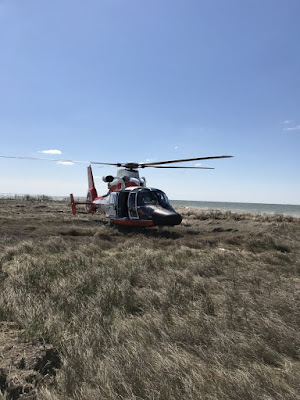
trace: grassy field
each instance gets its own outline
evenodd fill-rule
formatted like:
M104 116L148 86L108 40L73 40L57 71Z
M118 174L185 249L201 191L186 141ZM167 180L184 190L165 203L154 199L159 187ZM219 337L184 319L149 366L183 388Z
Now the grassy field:
M71 215L68 203L49 201L28 201L20 200L0 200L0 321L12 322L25 333L27 340L39 341L56 346L61 362L54 380L42 382L37 389L19 399L57 400L144 399L151 400L199 399L208 400L247 400L300 399L300 220L289 217L240 215L226 212L179 209L184 218L180 226L165 229L161 235L156 229L128 230L110 227L101 215ZM2 398L13 399L6 394L2 384Z

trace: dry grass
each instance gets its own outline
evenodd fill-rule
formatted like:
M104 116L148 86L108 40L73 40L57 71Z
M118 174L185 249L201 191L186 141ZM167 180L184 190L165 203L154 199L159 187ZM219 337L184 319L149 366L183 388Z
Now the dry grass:
M55 385L41 388L38 398L43 400L66 399L98 400L103 399L141 399L164 400L191 399L216 400L299 399L300 385L300 256L300 221L289 217L241 215L218 211L180 210L185 217L181 226L166 229L162 236L154 229L142 230L124 230L106 226L102 217L82 215L74 218L64 202L44 202L42 208L35 203L2 200L0 204L0 251L0 319L17 322L31 338L41 337L59 348L63 364L58 372Z

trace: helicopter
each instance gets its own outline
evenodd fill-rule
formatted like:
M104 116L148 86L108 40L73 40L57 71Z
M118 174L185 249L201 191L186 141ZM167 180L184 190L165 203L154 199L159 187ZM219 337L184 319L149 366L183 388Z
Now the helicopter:
M88 183L88 188L86 202L76 202L72 193L70 197L72 213L76 215L78 205L85 205L86 212L94 214L98 210L104 212L110 224L137 227L149 227L158 226L160 230L165 226L173 226L178 225L182 222L182 217L171 205L166 194L162 190L151 187L147 187L145 177L140 177L138 170L146 168L158 168L162 169L166 168L179 169L215 169L211 167L189 166L169 166L168 164L203 160L227 158L234 157L229 155L202 157L171 160L156 162L136 163L138 162L115 163L111 163L91 161L79 161L43 158L30 157L8 156L0 155L0 158L53 161L67 163L86 163L91 164L87 167ZM110 175L103 176L102 180L108 184L108 193L99 197L95 186L92 169L92 165L101 165L114 166L120 168L117 172L116 176Z
M73 194L70 194L72 212L75 216L77 210L76 205L85 205L87 213L94 213L99 209L104 212L110 224L138 227L148 227L157 226L161 229L164 226L171 226L178 225L182 222L182 217L171 205L166 195L162 190L151 187L147 187L145 177L140 177L138 169L151 167L154 168L174 168L197 169L215 169L210 167L195 167L173 166L167 166L164 164L221 158L229 158L233 156L215 156L211 157L203 157L146 163L126 162L128 163L113 163L91 162L91 164L112 165L120 168L117 172L116 176L111 175L103 176L102 180L108 184L108 194L99 197L95 187L91 165L87 166L88 178L88 189L86 202L75 202Z

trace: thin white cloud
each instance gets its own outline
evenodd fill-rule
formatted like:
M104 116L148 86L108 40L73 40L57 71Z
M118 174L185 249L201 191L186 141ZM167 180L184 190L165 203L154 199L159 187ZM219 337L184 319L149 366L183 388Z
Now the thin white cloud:
M61 154L63 153L59 150L43 150L38 152L41 152L39 153L50 154Z
M57 164L62 165L66 165L71 166L69 165L73 165L75 164L71 161L57 161Z
M295 131L300 130L300 125L296 125L298 126L284 128L285 131Z
M293 120L287 120L283 121L283 124L290 124L294 122Z
M176 144L174 147L174 150L178 150L179 148L178 144L177 146Z

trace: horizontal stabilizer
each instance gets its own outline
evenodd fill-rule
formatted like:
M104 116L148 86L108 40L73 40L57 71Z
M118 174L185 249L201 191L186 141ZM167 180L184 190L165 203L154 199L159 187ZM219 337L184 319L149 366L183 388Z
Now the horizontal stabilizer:
M70 196L72 211L73 215L76 215L77 211L76 206L79 205L85 205L89 207L91 207L92 203L90 202L76 202L75 203L73 194L70 194Z

